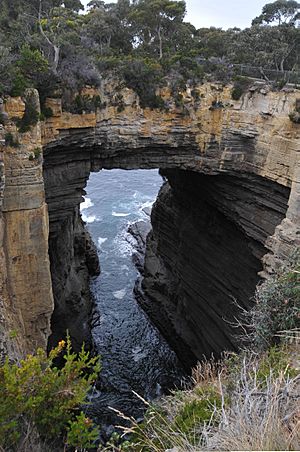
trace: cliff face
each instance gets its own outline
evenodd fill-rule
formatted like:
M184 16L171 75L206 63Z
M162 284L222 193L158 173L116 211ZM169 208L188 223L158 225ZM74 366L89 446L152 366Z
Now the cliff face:
M299 229L300 201L299 125L293 124L288 116L300 94L295 91L268 92L258 83L238 101L231 101L231 87L208 83L199 87L197 99L193 98L188 88L183 94L183 107L177 108L167 88L161 92L168 105L168 111L141 110L136 96L128 89L118 90L123 97L124 110L120 112L114 100L115 85L104 83L99 92L101 99L107 106L94 114L73 115L62 111L60 99L47 99L55 115L42 125L41 137L44 157L43 178L39 187L44 183L50 223L49 249L53 287L56 309L53 318L54 342L69 326L82 338L86 336L86 314L89 310L87 276L98 272L98 265L88 237L83 230L78 209L90 171L98 171L102 168L162 168L170 184L163 188L153 214L154 230L149 240L146 262L146 276L143 286L152 301L149 310L162 311L168 321L168 329L181 338L180 343L190 354L192 361L200 352L231 345L230 333L221 318L228 312L233 313L230 303L232 297L239 298L245 305L254 291L258 271L272 271L299 243ZM17 292L22 321L28 326L32 320L26 317L25 300ZM15 274L14 283L22 290L20 267L14 263ZM5 232L11 236L13 230L8 214L5 220ZM27 246L36 246L36 234L28 238ZM49 288L49 264L43 279ZM30 282L31 267L27 265L25 279ZM30 187L27 171L23 165L22 178L26 172L26 184ZM28 205L38 196L25 196ZM38 217L47 223L46 213L42 211ZM10 275L6 280L4 292L12 281ZM16 212L23 214L22 206L15 206ZM8 190L4 197L6 204L10 198ZM45 208L42 195L39 208ZM94 90L87 90L86 94L94 95ZM198 322L205 323L200 332ZM48 314L45 330L49 331ZM11 248L6 254L11 257ZM36 274L34 265L31 274ZM9 171L6 163L5 174ZM41 165L35 161L32 165Z
M2 184L0 210L0 263L1 267L0 280L0 353L8 351L11 357L19 355L24 351L31 352L39 346L45 349L50 331L50 320L53 310L53 301L48 252L48 215L45 200L41 150L41 125L37 124L28 133L18 134L15 123L11 118L19 118L24 115L25 105L21 98L7 100L5 107L7 115L7 124L5 130L2 126L1 135L0 157L2 174ZM37 93L33 92L36 101L38 109ZM5 138L10 144L5 146Z
M241 308L249 310L258 280L258 274L262 269L261 259L266 253L265 242L285 216L289 193L289 189L253 175L227 176L204 176L187 171L173 170L165 170L164 174L168 180L162 188L153 209L151 218L153 231L148 238L145 262L144 278L142 282L142 290L138 291L139 300L154 322L166 336L179 356L184 357L184 363L190 366L205 355L209 357L212 353L216 356L225 350L233 350L237 348L237 336L243 332L237 329L237 319Z

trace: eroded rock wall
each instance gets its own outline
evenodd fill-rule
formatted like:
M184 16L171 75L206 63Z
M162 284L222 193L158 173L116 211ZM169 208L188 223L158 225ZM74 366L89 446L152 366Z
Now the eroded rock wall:
M138 299L154 321L188 367L204 356L217 355L223 351L236 349L239 342L237 335L242 333L237 328L237 319L240 315L239 309L249 309L259 278L258 274L262 269L261 259L267 251L264 245L267 237L273 234L276 227L285 216L289 194L289 189L257 176L205 176L187 171L169 170L162 172L168 180L161 190L153 209L151 218L153 230L148 238L142 290L138 292Z
M299 125L291 122L288 115L294 108L300 91L288 88L280 92L272 92L258 82L238 101L231 101L231 86L209 83L199 86L197 99L193 97L189 88L182 92L183 106L177 107L168 87L160 92L168 108L164 111L141 109L136 95L126 88L116 89L116 82L104 81L99 91L88 89L83 94L100 95L104 107L95 113L76 115L62 111L61 99L47 99L47 105L53 109L53 116L43 123L39 123L28 132L20 134L12 118L23 116L25 107L22 99L8 99L4 107L8 120L0 140L3 145L6 132L11 132L19 142L18 146L5 145L0 148L0 199L2 204L0 222L1 305L0 330L4 331L3 343L11 342L21 349L30 351L38 345L44 346L50 331L50 317L53 310L53 299L48 251L48 224L50 232L50 250L52 279L56 310L53 317L54 341L73 325L77 336L86 337L86 314L90 308L87 293L89 275L99 272L96 256L79 218L79 206L90 171L98 171L104 168L158 168L191 171L217 182L224 176L232 178L227 184L223 178L222 187L211 183L205 199L192 198L204 208L208 201L214 208L215 218L224 218L224 224L233 224L249 243L250 254L246 253L251 275L262 269L257 263L262 256L264 272L271 272L299 245L300 199ZM173 195L165 194L165 200L172 203L177 221L181 216L180 201L176 208L173 200L179 198L169 173ZM281 198L281 186L291 190L286 215L278 207L277 199L286 199L288 192ZM251 193L251 201L244 203L236 193L237 185L231 184L233 180L241 182L245 193ZM270 192L268 201L261 201L264 192L270 189L270 181L280 188ZM123 97L123 112L116 105L116 94ZM272 220L260 218L265 208L271 213ZM251 288L258 278L251 276ZM265 182L257 185L256 176ZM83 335L77 334L81 323ZM249 293L250 289L246 283L244 291ZM38 147L44 152L34 153ZM246 244L236 246L236 251Z
M8 99L4 107L7 119L6 124L1 133L2 145L0 154L2 161L2 198L0 217L0 333L1 350L3 354L7 353L12 357L16 357L28 352L33 352L38 347L46 348L47 343L50 332L50 320L53 310L53 300L48 251L48 213L45 201L42 161L41 127L39 123L28 132L22 134L18 132L14 118L22 118L26 106L21 98ZM34 90L30 95L35 97L37 108L39 104L37 94Z

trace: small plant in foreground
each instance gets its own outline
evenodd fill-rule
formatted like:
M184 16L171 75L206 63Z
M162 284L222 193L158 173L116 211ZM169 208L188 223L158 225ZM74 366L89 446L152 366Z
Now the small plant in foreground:
M17 450L20 443L25 436L29 425L36 430L40 438L48 442L62 440L69 430L72 442L75 438L76 423L79 424L78 429L84 436L84 424L86 428L86 435L82 440L87 440L96 437L91 423L85 424L81 414L75 418L75 413L85 401L86 395L97 376L100 368L98 358L92 357L83 348L79 354L72 353L70 340L68 337L67 342L63 341L47 356L44 350L38 349L35 355L29 355L18 363L12 364L7 360L0 368L0 383L1 387L0 400L0 446L7 450ZM56 367L54 363L56 358L62 354L65 362L64 367L60 368Z
M98 439L99 433L98 429L94 426L93 422L90 418L86 417L82 411L74 421L69 421L69 425L67 435L67 442L68 446L76 447L76 450L82 451L88 448L92 448L95 444L95 441Z

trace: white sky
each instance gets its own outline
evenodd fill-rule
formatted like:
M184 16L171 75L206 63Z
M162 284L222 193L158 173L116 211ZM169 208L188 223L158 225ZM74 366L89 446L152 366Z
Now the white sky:
M192 23L196 28L213 26L225 28L224 29L236 26L240 28L244 28L251 25L252 19L260 14L263 6L267 3L274 1L275 0L186 0L187 10L186 20ZM86 5L90 0L82 0L82 3ZM114 0L106 0L106 3L114 2Z

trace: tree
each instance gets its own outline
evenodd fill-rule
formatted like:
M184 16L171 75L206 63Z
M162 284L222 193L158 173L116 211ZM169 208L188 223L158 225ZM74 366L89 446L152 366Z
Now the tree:
M163 48L167 36L171 36L173 30L174 32L177 26L182 23L184 17L186 12L186 6L185 1L159 0L136 0L134 3L134 9L131 17L136 22L139 27L140 31L138 38L141 41L149 48L156 40L158 43L159 60L162 58L164 53Z
M65 34L71 30L73 31L77 24L76 19L78 10L84 7L79 0L66 0L63 2L60 0L54 0L50 2L46 0L39 0L38 13L38 26L41 34L53 52L53 56L51 66L54 73L56 75L59 62L61 46L65 41Z
M262 14L254 19L252 22L252 25L256 25L277 23L279 25L286 24L295 25L296 21L300 18L300 3L294 0L279 0L265 5L262 10Z

